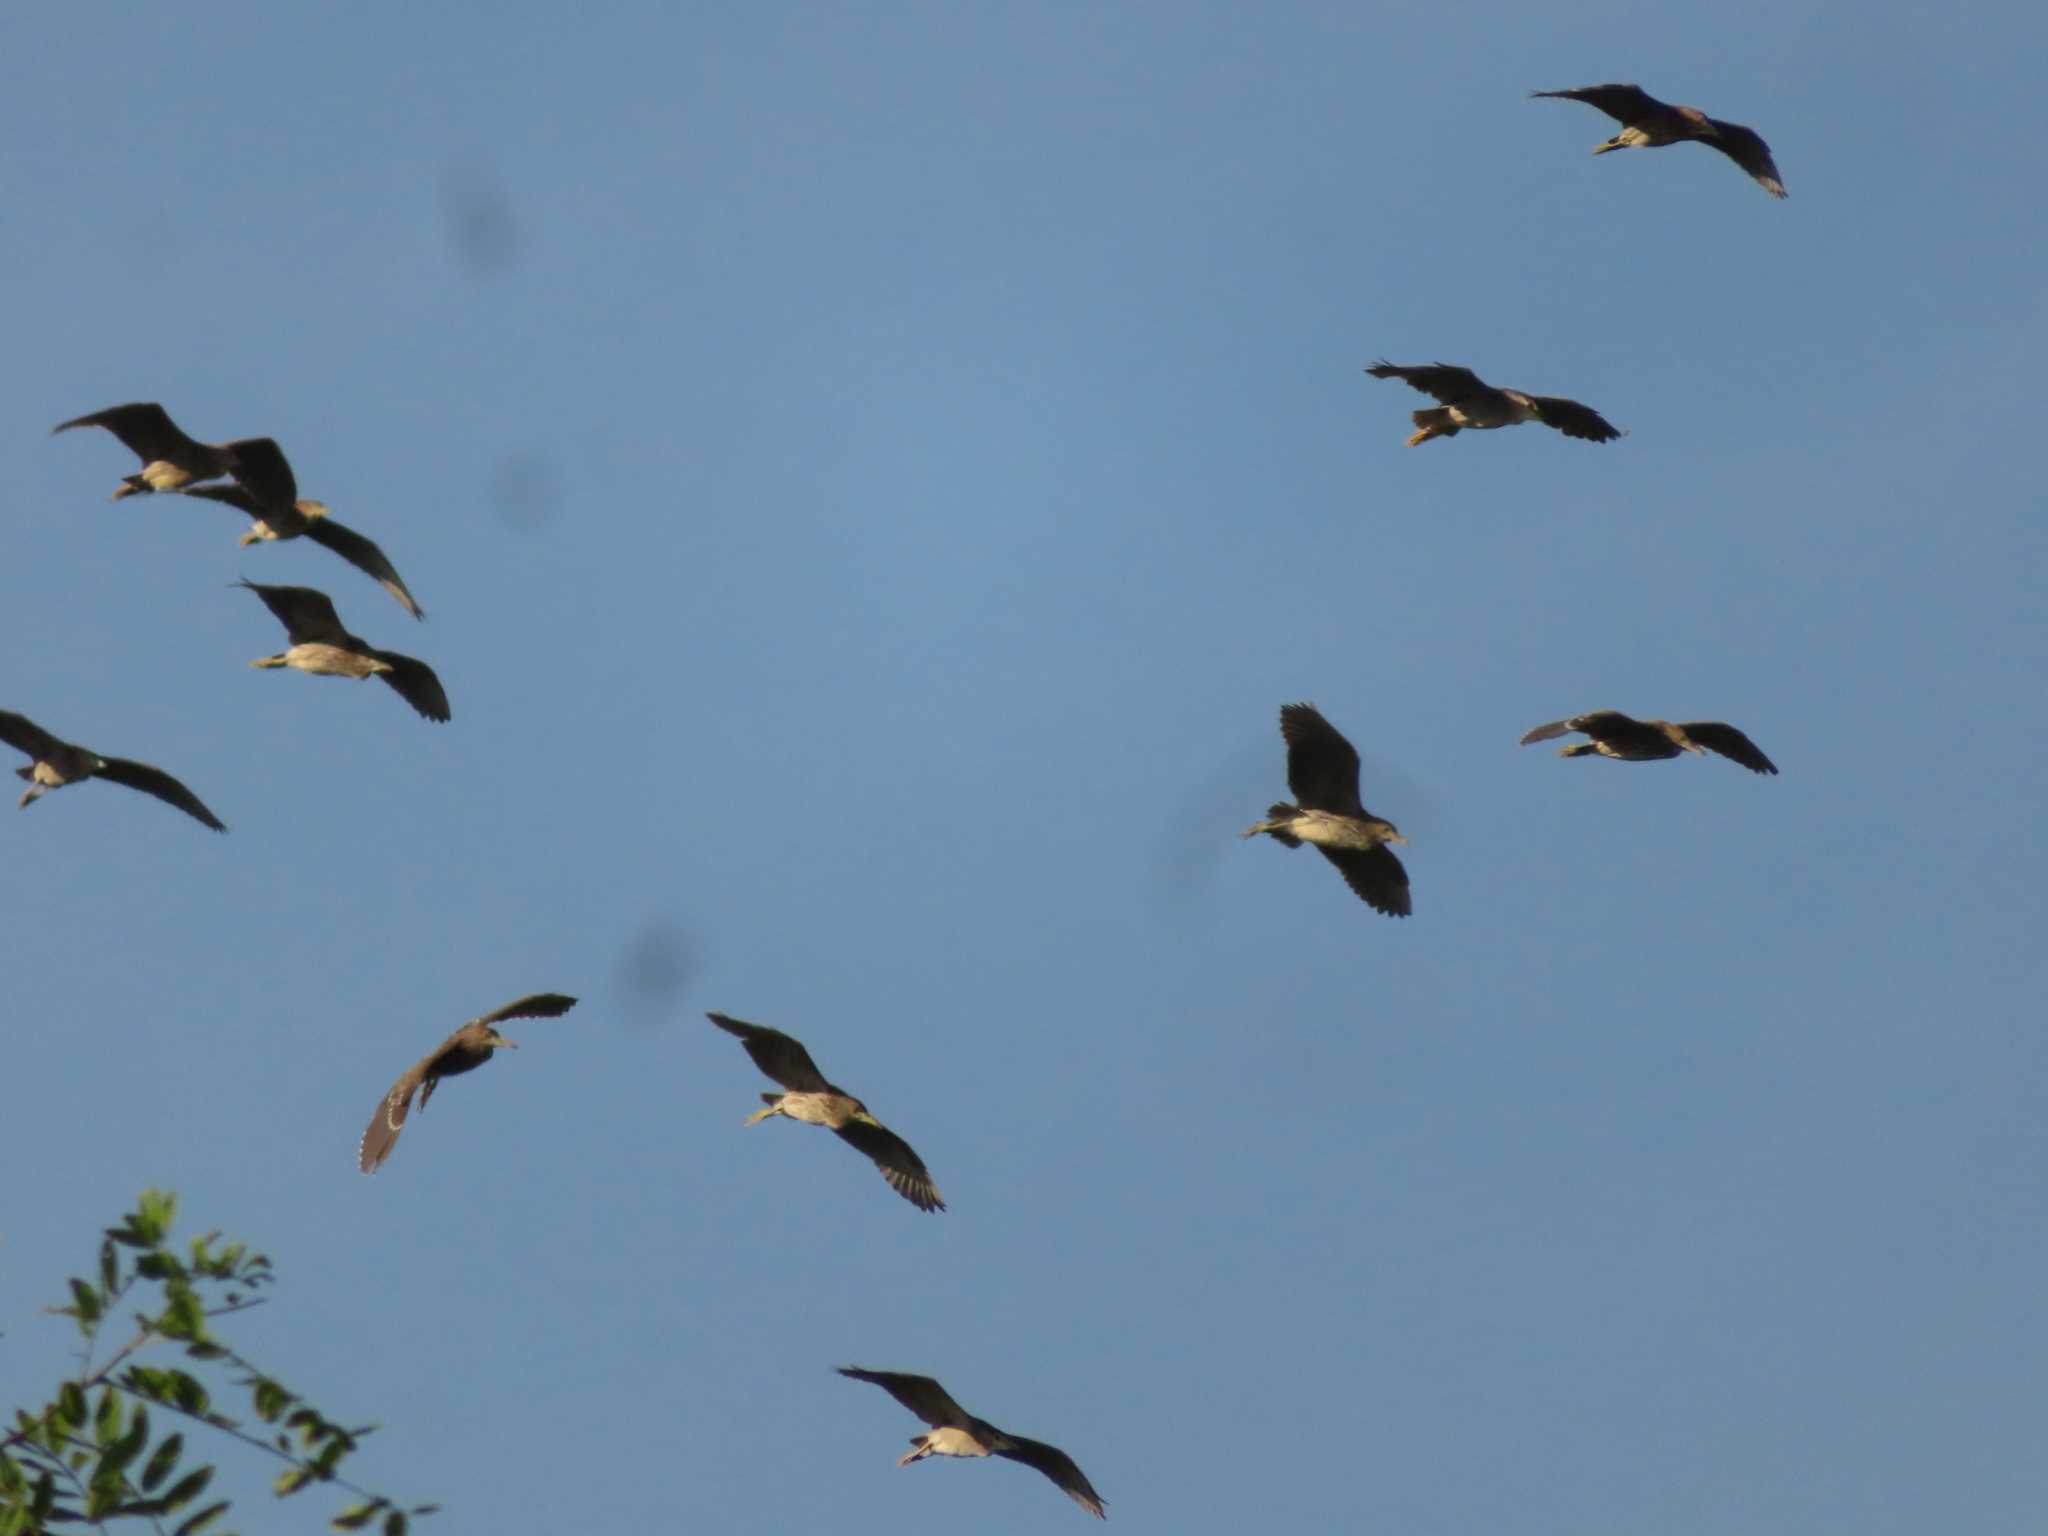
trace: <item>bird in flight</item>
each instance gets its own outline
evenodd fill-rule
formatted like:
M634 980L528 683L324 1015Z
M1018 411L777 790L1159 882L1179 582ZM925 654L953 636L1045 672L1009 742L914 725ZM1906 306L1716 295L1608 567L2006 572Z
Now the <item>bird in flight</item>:
M356 678L379 677L423 717L440 723L451 719L450 706L439 678L428 664L397 652L374 648L344 628L331 601L323 592L305 587L266 585L243 580L237 584L254 592L287 629L289 644L286 651L250 662L256 669L286 667L317 675L332 675Z
M1397 378L1442 403L1437 407L1414 411L1412 418L1418 430L1407 439L1405 446L1414 447L1435 438L1454 436L1462 429L1485 430L1537 421L1571 437L1598 443L1610 441L1623 435L1595 410L1566 398L1531 395L1518 390L1490 387L1468 368L1440 363L1403 367L1382 360L1364 370L1376 378Z
M1533 91L1531 97L1570 99L1593 106L1623 124L1621 132L1594 148L1594 155L1631 147L1660 147L1688 141L1702 143L1725 154L1772 196L1782 199L1788 196L1767 144L1756 132L1745 126L1713 118L1696 108L1662 102L1633 84L1608 84L1558 91Z
M85 747L62 741L18 713L0 711L0 740L31 757L31 765L14 771L31 785L18 801L22 809L53 789L95 777L147 793L179 809L213 830L225 832L226 826L181 781L153 766L125 759L102 756Z
M1697 721L1677 723L1661 720L1636 720L1617 711L1602 710L1540 725L1523 734L1520 744L1527 745L1572 733L1582 733L1591 739L1559 748L1559 756L1571 757L1596 755L1622 761L1654 761L1711 750L1758 774L1775 775L1780 771L1743 731L1723 722Z
M1412 914L1408 874L1388 844L1407 842L1392 823L1365 810L1360 797L1360 757L1348 740L1309 703L1283 705L1280 714L1281 731L1288 750L1287 783L1297 802L1271 805L1267 819L1243 831L1244 838L1266 833L1289 849L1310 843L1334 865L1355 894L1380 913L1401 918Z

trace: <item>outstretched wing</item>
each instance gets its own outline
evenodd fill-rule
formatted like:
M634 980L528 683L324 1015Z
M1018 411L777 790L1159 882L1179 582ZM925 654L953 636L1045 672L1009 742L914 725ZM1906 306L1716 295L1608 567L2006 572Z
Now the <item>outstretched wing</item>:
M1537 413L1537 419L1570 437L1596 442L1607 442L1624 435L1591 408L1569 399L1529 395L1525 397Z
M1054 1446L1022 1437L1008 1436L1009 1444L995 1450L994 1454L1033 1467L1051 1480L1083 1508L1097 1517L1106 1519L1103 1502L1071 1457Z
M1668 109L1667 105L1634 84L1604 84L1558 91L1531 91L1531 97L1569 99L1590 105L1614 118L1625 126L1635 123Z
M922 1211L941 1211L946 1208L923 1162L902 1138L881 1125L858 1120L850 1120L835 1131L839 1137L874 1162L892 1188Z
M1473 371L1463 367L1443 364L1408 366L1394 365L1383 360L1367 368L1367 373L1376 378L1397 378L1444 404L1458 403L1489 389Z
M966 1426L972 1418L945 1390L935 1379L928 1376L841 1366L838 1374L882 1387L903 1406L931 1427Z
M297 498L297 486L290 464L274 439L265 437L238 440L222 445L234 457L230 472L235 482L245 489L259 506L288 512L294 509Z
M424 1076L427 1065L439 1054L438 1050L402 1075L378 1106L360 1140L358 1162L359 1170L366 1174L375 1172L390 1155L405 1124L414 1094Z
M1775 775L1780 771L1745 733L1729 724L1718 722L1684 722L1678 727L1696 744L1726 757L1758 774Z
M307 587L260 584L244 579L238 584L255 593L286 629L291 643L350 643L353 639L342 626L331 600L323 592Z
M1304 808L1351 816L1363 815L1359 786L1360 756L1344 736L1326 721L1312 704L1298 703L1283 706L1280 713L1281 731L1288 748L1288 784L1297 801Z
M239 483L215 483L182 487L180 494L212 501L226 505L252 519L264 521L271 530L281 538L290 538L306 531L307 518L295 503L289 507L260 504L255 497Z
M1781 200L1788 196L1766 142L1754 131L1744 126L1708 117L1714 135L1701 140L1728 156L1768 192Z
M1577 717L1555 720L1535 727L1526 732L1519 740L1519 745L1528 745L1552 739L1581 729L1577 722Z
M305 530L306 536L340 556L374 579L417 619L424 619L425 615L393 565L374 541L323 515L311 519Z
M181 810L215 831L225 832L228 828L180 780L153 766L118 758L101 758L94 772L94 776L149 794Z
M781 1031L745 1022L717 1012L708 1012L706 1017L718 1027L738 1037L757 1068L786 1089L796 1092L818 1092L835 1091L816 1065L801 1042Z
M553 993L540 993L524 996L468 1023L489 1026L509 1019L522 1018L550 1018L564 1015L576 1006L578 999L568 995Z
M61 751L65 744L20 714L0 710L0 740L38 761L47 761L53 754Z
M53 433L81 427L102 427L109 431L146 464L175 459L188 450L203 450L203 446L181 431L157 402L136 402L116 406L66 421L53 428Z
M377 673L378 677L400 695L422 716L435 722L447 722L451 717L450 705L438 676L428 664L403 654L375 649L369 654L390 666L390 671Z
M1352 891L1376 911L1396 918L1412 915L1412 904L1407 873L1399 858L1383 843L1368 850L1317 845L1319 850L1338 870Z

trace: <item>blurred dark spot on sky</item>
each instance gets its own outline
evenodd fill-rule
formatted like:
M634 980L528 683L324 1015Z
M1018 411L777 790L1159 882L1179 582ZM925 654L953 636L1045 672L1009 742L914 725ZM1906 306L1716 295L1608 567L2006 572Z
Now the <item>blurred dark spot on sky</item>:
M554 519L561 502L560 479L551 461L539 454L514 453L502 458L490 474L490 500L503 522L516 530L530 532L539 530Z
M650 921L622 951L616 970L638 1023L652 1022L679 1002L697 967L696 948L681 926L665 920Z
M450 169L441 179L442 224L456 259L468 275L483 279L517 265L526 247L526 232L500 177L495 172L471 167Z

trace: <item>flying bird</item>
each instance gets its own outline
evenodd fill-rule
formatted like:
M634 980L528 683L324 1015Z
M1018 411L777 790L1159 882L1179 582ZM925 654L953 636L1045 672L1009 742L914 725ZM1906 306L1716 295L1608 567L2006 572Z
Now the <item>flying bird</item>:
M1750 128L1710 117L1695 107L1664 103L1633 84L1607 84L1567 90L1530 92L1532 97L1570 99L1593 106L1624 125L1621 132L1593 149L1594 155L1629 147L1659 147L1687 141L1700 142L1728 156L1772 196L1782 199L1788 196L1765 140Z
M180 781L156 767L125 759L104 757L84 747L59 740L20 714L0 711L0 740L31 757L32 765L15 769L16 774L32 786L21 796L18 807L23 809L51 790L96 777L147 793L179 809L213 830L225 832L227 827Z
M60 423L52 434L80 427L104 427L143 461L142 471L125 477L111 499L178 489L195 482L232 476L264 507L289 506L296 497L296 485L288 460L272 438L248 438L217 445L198 442L179 429L159 403L139 402L120 405Z
M1558 755L1568 757L1595 755L1623 761L1653 761L1711 750L1759 774L1775 775L1780 771L1748 736L1734 726L1721 722L1700 721L1677 723L1661 720L1636 720L1617 711L1603 710L1552 722L1531 729L1520 739L1523 746L1575 732L1588 736L1590 740L1561 747Z
M1267 819L1243 831L1244 838L1266 833L1288 848L1312 843L1338 870L1354 893L1379 913L1401 918L1412 914L1408 874L1388 844L1407 842L1391 822L1367 812L1361 803L1359 755L1346 738L1309 703L1283 705L1280 714L1281 732L1288 749L1287 782L1298 804L1278 803L1269 808Z
M931 1433L911 1438L912 1451L898 1460L901 1467L933 1455L961 1457L1000 1456L1034 1468L1055 1483L1081 1507L1098 1518L1106 1519L1103 1501L1073 1460L1064 1452L1049 1444L1011 1435L964 1411L933 1377L841 1366L839 1374L880 1386L908 1410L931 1426Z
M250 662L256 668L287 667L314 674L364 678L378 676L429 721L446 722L451 718L450 706L438 676L426 663L399 653L374 648L344 628L330 599L319 590L303 587L258 584L244 579L237 584L255 593L286 628L290 644L284 652Z
M374 579L417 619L426 617L392 563L375 542L331 518L326 504L314 500L262 503L239 484L211 484L185 487L182 494L222 503L255 520L238 542L243 546L262 541L289 540L304 536L333 552Z
M1382 360L1364 370L1376 378L1397 378L1442 402L1440 407L1415 411L1411 417L1419 429L1407 439L1405 446L1413 447L1437 437L1451 437L1463 429L1484 430L1537 421L1573 438L1605 443L1624 435L1597 412L1581 403L1559 397L1534 396L1517 390L1490 387L1468 368L1445 364L1398 366Z
M826 1080L801 1042L783 1032L711 1012L706 1016L718 1027L738 1037L755 1065L787 1091L760 1094L767 1107L747 1117L748 1127L777 1115L827 1128L874 1162L891 1187L921 1210L929 1212L946 1208L922 1160L904 1140L881 1124L861 1101Z
M567 1013L578 1001L564 994L541 993L525 996L477 1019L467 1022L398 1078L371 1118L359 1144L358 1165L363 1174L374 1173L391 1154L404 1127L416 1092L422 1113L441 1079L472 1071L489 1061L495 1049L516 1047L518 1043L502 1036L494 1025L512 1018L555 1018Z

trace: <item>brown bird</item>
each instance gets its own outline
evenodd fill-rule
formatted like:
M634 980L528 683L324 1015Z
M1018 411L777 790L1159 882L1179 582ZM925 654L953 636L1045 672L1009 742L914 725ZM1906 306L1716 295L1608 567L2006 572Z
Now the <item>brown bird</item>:
M325 504L311 499L264 505L241 485L212 484L186 487L182 494L222 503L255 520L238 542L243 546L262 541L289 540L303 536L332 551L374 579L417 619L426 617L387 556L375 542L332 519Z
M1624 125L1620 133L1594 148L1595 155L1629 147L1660 147L1687 141L1702 143L1728 156L1772 196L1782 199L1788 196L1766 142L1750 128L1710 117L1695 107L1664 103L1633 84L1607 84L1567 90L1530 92L1532 97L1570 99L1591 105Z
M747 1117L746 1126L777 1116L825 1127L873 1161L891 1187L923 1212L942 1211L946 1208L922 1160L905 1141L880 1123L860 1100L827 1081L802 1044L793 1037L775 1029L747 1023L716 1012L706 1014L712 1023L737 1037L757 1067L787 1091L760 1094L767 1107Z
M363 1173L373 1173L389 1157L407 1120L416 1089L422 1113L441 1079L471 1071L488 1062L496 1049L517 1047L517 1043L500 1035L494 1025L510 1018L557 1018L576 1006L577 998L561 994L542 993L525 996L490 1013L467 1022L398 1078L371 1118L359 1143L358 1166Z
M14 771L31 786L20 798L17 808L25 808L50 790L96 777L145 792L183 811L211 829L225 832L226 826L180 781L156 767L124 759L104 757L84 747L59 740L20 714L0 710L0 740L30 756L32 764Z
M1243 831L1243 838L1265 833L1289 849L1311 843L1336 867L1355 894L1380 913L1403 918L1413 913L1407 871L1387 844L1407 842L1392 823L1363 809L1359 784L1361 765L1357 751L1310 703L1284 705L1280 711L1281 731L1288 748L1288 783L1299 804L1278 803L1269 808L1268 819Z
M59 423L52 434L79 427L104 427L143 461L142 471L124 478L112 499L179 489L191 483L231 475L263 506L289 506L296 498L296 486L289 463L273 438L249 438L216 445L197 442L178 428L159 403L136 401Z
M898 1460L899 1467L933 1456L978 1457L997 1455L1032 1467L1050 1479L1086 1511L1105 1520L1104 1502L1070 1456L1052 1445L1009 1434L963 1410L933 1377L841 1366L839 1374L879 1386L932 1428L930 1433L911 1438L912 1451Z
M374 648L344 628L330 599L319 590L304 587L264 585L243 579L237 584L255 593L286 628L290 644L284 652L250 662L256 668L287 667L313 674L365 678L376 675L430 721L445 722L452 718L449 703L437 675L426 663L399 653Z
M1450 437L1465 429L1486 430L1535 421L1554 428L1572 438L1605 443L1624 435L1591 408L1569 399L1531 395L1520 391L1490 387L1468 368L1444 364L1400 366L1382 360L1364 370L1376 378L1397 378L1443 403L1437 408L1414 411L1412 418L1418 429L1405 441L1409 448L1438 437Z
M1652 761L1711 750L1759 774L1775 775L1780 771L1746 734L1727 723L1702 721L1677 723L1661 720L1636 720L1617 711L1603 710L1540 725L1525 733L1520 744L1527 745L1577 731L1592 739L1558 749L1561 757L1596 755L1623 761Z

